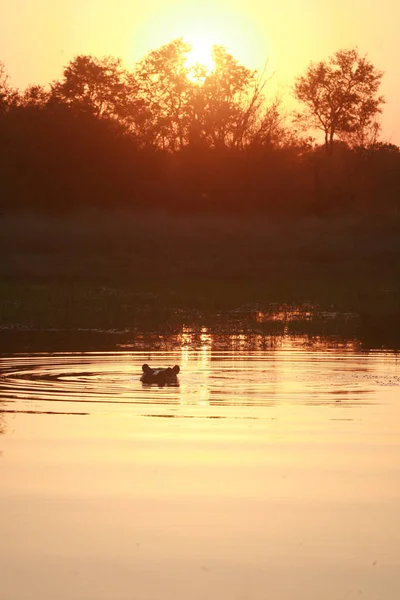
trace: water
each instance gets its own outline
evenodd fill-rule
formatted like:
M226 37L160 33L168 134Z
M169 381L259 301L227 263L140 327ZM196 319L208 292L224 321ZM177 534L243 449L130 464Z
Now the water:
M354 598L396 600L400 597L399 559L400 537L400 370L397 355L390 352L361 352L355 344L305 343L305 338L281 339L278 344L253 344L245 334L227 342L205 332L195 342L188 335L161 350L73 353L35 353L4 355L0 358L0 532L0 598L6 600L204 600L333 600ZM146 362L153 366L180 364L180 387L145 387L139 381L141 365Z

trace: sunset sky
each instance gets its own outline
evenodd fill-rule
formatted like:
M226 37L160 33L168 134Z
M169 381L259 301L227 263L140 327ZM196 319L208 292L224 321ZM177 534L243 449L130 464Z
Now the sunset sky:
M238 59L248 67L261 69L265 61L269 59L269 72L274 74L274 93L277 89L284 99L289 97L294 77L303 72L311 60L317 61L329 57L335 50L357 46L362 54L367 53L374 65L385 72L381 90L387 100L382 121L384 139L400 144L400 87L398 83L400 44L398 25L400 18L400 3L390 0L317 0L143 0L0 0L2 18L0 22L0 59L5 65L14 86L23 87L32 83L45 84L61 76L63 66L77 54L110 55L121 57L128 66L143 57L145 53L180 36L197 46L198 58L213 43L224 45Z

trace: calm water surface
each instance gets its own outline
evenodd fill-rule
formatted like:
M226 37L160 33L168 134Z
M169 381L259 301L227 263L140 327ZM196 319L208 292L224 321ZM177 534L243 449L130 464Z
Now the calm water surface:
M284 340L277 346L250 350L243 335L234 348L222 350L213 337L204 333L200 345L192 346L189 338L172 351L124 351L109 353L17 354L0 357L0 598L6 600L333 600L357 598L391 600L400 599L400 368L397 356L389 352L362 353L350 345L311 348L296 340ZM143 387L138 379L143 361L155 366L181 364L180 387Z

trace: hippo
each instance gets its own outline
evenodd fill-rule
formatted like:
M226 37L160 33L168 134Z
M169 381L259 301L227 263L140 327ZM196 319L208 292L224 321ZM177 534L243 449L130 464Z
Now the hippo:
M165 385L178 385L178 380L177 375L180 371L180 367L176 364L174 367L160 368L152 368L147 364L143 364L142 368L143 372L140 379L145 384L157 384L161 387Z

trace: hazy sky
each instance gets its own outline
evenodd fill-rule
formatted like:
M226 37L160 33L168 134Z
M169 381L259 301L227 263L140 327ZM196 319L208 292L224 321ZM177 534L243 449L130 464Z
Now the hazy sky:
M212 43L222 44L238 59L249 67L262 68L265 60L269 58L269 70L274 73L274 88L278 88L283 97L288 96L295 76L302 73L310 61L324 59L339 49L357 46L362 54L367 53L374 65L385 72L381 91L387 100L382 121L385 138L400 144L400 87L398 81L400 46L399 26L400 18L400 2L396 0L276 0L38 0L0 0L0 61L4 62L13 85L20 87L33 83L47 83L61 76L63 66L77 54L87 53L99 56L110 54L121 57L128 65L139 59L148 51L181 36L188 41L204 47Z

